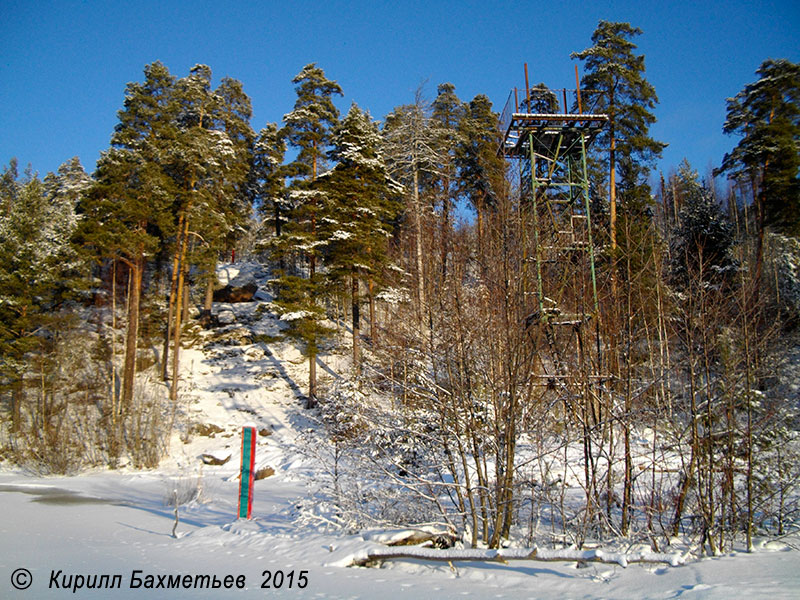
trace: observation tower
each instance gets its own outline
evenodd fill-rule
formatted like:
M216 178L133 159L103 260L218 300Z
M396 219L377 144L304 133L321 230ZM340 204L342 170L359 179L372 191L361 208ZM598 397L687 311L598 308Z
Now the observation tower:
M563 400L567 412L584 416L580 420L585 428L591 428L602 420L602 398L607 368L603 361L594 236L587 164L587 149L608 123L608 115L595 113L592 109L600 95L589 91L548 88L542 84L530 86L525 64L525 88L513 88L500 118L502 145L499 151L508 159L519 163L520 181L520 215L531 238L529 254L525 259L525 275L529 282L529 314L524 318L542 369L533 376L555 394L553 400Z

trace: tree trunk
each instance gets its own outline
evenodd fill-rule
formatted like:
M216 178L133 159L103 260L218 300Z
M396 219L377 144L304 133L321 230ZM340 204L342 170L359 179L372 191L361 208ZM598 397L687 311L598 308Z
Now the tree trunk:
M680 203L680 199L677 193L676 181L673 176L672 183L672 196L673 200L672 204L673 212L673 223L677 226L679 221Z
M274 203L274 222L275 236L278 237L281 235L281 224L280 207L276 200Z
M422 248L422 226L421 211L419 195L419 176L418 169L415 168L413 176L413 199L415 238L415 252L417 275L417 287L416 291L417 301L417 311L418 321L421 321L424 309L424 278Z
M742 308L741 313L742 317L741 321L745 367L746 415L746 491L747 518L746 529L746 543L748 552L753 552L753 540L752 542L754 508L753 503L753 457L752 446L753 442L752 431L752 394L751 383L752 379L751 362L750 328L748 324L748 302L745 281L745 271L741 270L741 278ZM757 286L757 282L751 281L750 284Z
M281 221L280 206L276 200L274 203L274 220L275 234L276 238L281 236ZM283 253L280 253L279 260L279 268L283 273L286 269L286 265Z
M309 359L309 396L307 402L306 407L310 409L315 407L317 403L317 386L316 363L317 352L316 351L316 339L315 335L310 344ZM313 281L316 273L316 257L313 249L309 257L309 279ZM317 158L317 145L315 141L314 148L312 182L316 180L317 176L318 163ZM316 211L312 211L311 228L312 240L316 234ZM311 201L316 203L315 196ZM312 296L311 300L313 303L314 299Z
M24 381L21 375L13 381L12 388L12 404L11 427L11 433L16 433L21 430L22 420L22 406L24 398Z
M316 407L317 403L317 389L316 366L316 352L314 352L309 354L309 394L306 403L306 408L309 409Z
M761 177L760 188L756 197L756 216L757 234L756 263L754 281L753 306L759 305L759 293L761 286L761 278L763 266L764 243L766 220L766 183L770 161L768 157L764 162L761 172ZM770 113L768 123L771 123L774 116L774 107Z
M437 553L428 548L409 546L399 547L373 548L361 553L356 553L349 566L371 567L391 559L408 559L451 562L461 561L496 562L506 563L511 560L582 562L598 562L616 564L624 567L632 563L665 563L675 567L684 563L684 559L679 552L673 554L645 552L620 553L604 551L600 549L585 550L565 549L526 548L455 550L443 550Z
M183 280L184 278L184 289L182 299L182 323L188 322L189 318L189 312L191 292L191 282L189 278L189 268L187 263L184 267Z
M369 308L370 328L370 340L374 348L377 343L378 335L376 321L375 301L374 294L374 281L371 276L368 280Z
M351 281L352 315L352 328L353 350L353 365L356 372L359 370L360 358L360 309L359 286L359 281L356 269L354 269L352 274Z
M449 251L450 225L450 210L449 187L449 180L445 180L445 191L443 199L443 205L441 227L441 243L442 247L441 252L442 286L447 277L447 264Z
M110 367L111 425L109 454L112 459L112 464L116 464L116 460L119 456L121 452L121 446L120 442L121 438L119 427L119 401L117 391L116 362L116 294L117 260L115 257L112 262L111 297L111 317L112 321L111 326L111 354Z
M633 276L631 260L631 235L629 225L631 219L625 219L626 275L626 309L627 317L625 321L626 340L625 365L626 373L624 403L624 413L622 422L624 454L624 473L621 524L621 532L624 537L628 535L631 508L633 499L632 489L633 485L633 470L630 440L630 431L632 416L632 371L633 339L632 322L634 311L632 296L632 288ZM610 496L612 492L610 488L608 492Z
M479 262L483 265L483 258L484 254L483 245L484 244L483 239L484 236L483 233L484 226L483 221L483 212L480 203L476 205L477 221L477 243Z
M752 303L755 307L759 301L759 293L761 285L761 278L763 267L764 241L765 235L765 200L766 200L763 181L762 180L761 190L758 194L755 209L757 233L756 258Z
M203 312L203 316L210 317L213 306L213 295L216 278L215 277L215 269L212 269L206 276L206 287L204 297Z
M122 411L128 411L131 407L133 402L134 382L136 371L136 358L138 337L140 302L143 272L145 263L143 247L140 247L138 257L137 255L132 262L127 262L130 269L129 276L130 289L128 301L128 309L127 313L128 323L126 338L125 359L123 373L123 385L121 403Z
M610 243L612 254L614 256L617 246L616 223L617 218L616 201L616 179L615 164L616 142L614 134L614 127L612 122L610 129L609 170L609 227Z
M185 274L184 262L185 264L189 226L188 212L190 207L187 207L183 231L179 233L179 247L178 276L176 298L175 321L173 329L172 380L170 390L170 399L173 404L177 401L179 380L179 361L182 326L182 319L183 313L182 306L184 294Z
M682 475L679 487L679 492L675 502L675 512L673 517L671 533L673 537L677 537L680 531L680 525L683 515L685 503L689 491L693 483L694 467L694 453L691 454L688 472Z
M676 503L676 507L672 529L673 537L678 535L686 498L693 484L693 480L697 469L698 484L697 488L700 502L702 505L701 491L703 483L699 481L701 476L701 451L698 427L699 416L697 410L696 393L697 395L696 384L695 359L693 348L691 313L693 306L689 305L689 316L684 326L689 343L688 364L689 369L690 419L691 451L689 467L680 487L680 491Z
M168 317L167 322L162 353L162 363L161 367L162 371L162 381L168 380L169 348L172 335L177 295L177 289L178 273L180 262L180 249L177 245L175 251L173 258L169 299ZM180 238L180 233L183 229L184 213L181 213L179 217L178 230Z

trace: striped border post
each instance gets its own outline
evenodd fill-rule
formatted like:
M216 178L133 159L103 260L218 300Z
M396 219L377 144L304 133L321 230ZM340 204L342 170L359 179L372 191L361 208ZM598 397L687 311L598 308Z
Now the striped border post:
M240 475L238 518L243 518L250 519L252 511L252 501L255 471L256 435L256 427L245 425L242 430L241 470Z

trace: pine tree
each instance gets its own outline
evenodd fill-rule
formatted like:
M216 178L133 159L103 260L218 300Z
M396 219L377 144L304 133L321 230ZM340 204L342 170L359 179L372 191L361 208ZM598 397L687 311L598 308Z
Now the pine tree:
M173 149L178 132L176 122L177 108L173 94L175 79L163 64L158 62L145 66L143 83L129 83L126 88L124 107L118 114L119 120L111 139L111 148L101 155L94 178L96 183L79 204L78 211L83 217L76 234L77 241L94 249L97 257L122 261L129 269L130 287L121 405L126 409L132 405L143 276L148 261L159 251L168 232L173 231L172 214L173 200L177 193L173 180L165 170L173 163Z
M211 89L211 69L205 65L196 65L191 70L190 75L178 81L173 93L180 110L177 117L177 135L172 149L173 163L168 170L178 189L176 211L178 218L174 250L167 337L173 337L171 400L177 400L180 344L184 307L188 302L188 276L190 263L199 264L206 284L206 309L210 311L210 301L218 253L229 243L230 238L249 219L251 203L246 183L249 172L253 134L249 124L251 113L250 101L239 82L225 77L216 91ZM203 241L198 248L194 243L195 238ZM166 365L167 348L165 344L164 361Z
M738 303L740 330L744 348L740 371L744 371L745 429L746 495L747 517L746 529L748 549L752 549L753 518L756 510L755 500L759 493L754 487L757 477L754 471L755 452L758 436L754 430L754 416L762 410L763 396L753 397L760 365L765 364L762 337L767 337L765 306L760 300L765 234L768 226L789 235L800 235L800 183L798 179L800 132L800 65L784 59L774 60L770 59L763 62L757 71L760 79L748 85L736 96L727 100L727 118L723 127L725 133L742 136L737 146L725 156L721 166L714 174L727 173L729 178L752 189L757 229L754 267L751 279L741 272L741 299Z
M456 166L458 170L459 194L467 198L477 216L478 250L480 256L483 252L484 224L485 213L496 206L498 195L503 193L504 188L505 162L498 150L502 142L499 131L497 114L492 111L492 104L486 96L481 94L475 97L468 105L466 114L459 126L460 131L459 142L456 151Z
M59 166L55 174L49 173L45 176L44 181L47 195L52 202L69 203L74 208L82 196L92 184L92 180L86 172L77 156Z
M296 87L297 98L293 110L284 116L285 128L281 131L288 143L299 150L296 159L289 165L292 177L314 180L323 166L332 130L338 121L339 113L332 100L334 95L342 96L341 87L334 81L328 79L323 70L311 62L292 80Z
M328 79L322 69L312 63L305 66L293 80L297 96L293 110L284 116L285 127L280 132L289 144L299 150L296 159L287 166L287 173L292 179L290 197L293 205L291 211L292 224L287 224L288 236L284 236L283 247L278 249L278 254L283 255L291 251L302 251L308 260L308 282L299 289L289 292L290 286L298 284L297 279L284 274L277 291L289 294L295 306L304 297L306 306L296 311L304 316L291 323L291 327L304 341L309 360L309 390L307 407L315 407L317 394L316 373L317 333L321 327L308 321L318 319L320 314L316 307L317 299L321 292L317 275L317 262L320 242L318 234L321 193L316 184L316 180L323 166L332 130L338 122L339 113L332 100L333 96L343 94L340 86L334 81Z
M557 95L544 83L540 83L530 87L530 98L526 97L521 103L527 108L527 112L535 114L555 114L562 112Z
M454 204L457 192L456 169L456 149L460 142L460 130L459 126L467 110L455 92L455 87L451 82L438 85L436 98L432 104L432 118L438 132L439 154L442 160L436 178L435 185L441 208L440 234L441 238L441 267L443 280L447 275L447 258L450 248L451 215L454 209Z
M700 183L698 174L685 160L681 165L676 177L675 188L681 195L683 208L680 212L680 224L674 233L671 243L671 269L673 277L679 284L685 285L691 280L701 284L709 282L719 282L731 274L734 261L731 253L733 242L733 229L729 220L714 200L710 190Z
M630 40L643 32L629 24L601 20L592 36L593 46L581 52L571 53L572 57L585 61L585 73L581 80L582 88L600 92L594 112L607 114L610 122L595 144L595 159L607 164L610 222L610 241L613 252L617 247L617 175L620 174L620 185L626 192L626 199L633 203L649 195L646 179L651 162L659 156L665 145L649 137L649 126L656 122L652 111L658 101L654 87L644 78L645 67L644 56L635 54L637 46Z
M215 278L217 258L222 253L228 254L247 232L250 226L255 195L252 183L254 172L254 151L255 135L249 123L252 113L251 102L239 81L225 76L214 92L216 102L212 125L214 160L210 170L207 184L210 189L210 209L198 215L199 221L195 227L203 238L196 260L204 275L206 286L204 309L210 312Z
M79 176L76 161L60 166L58 175L48 174L45 184L29 169L20 180L16 160L12 160L0 176L0 391L11 390L11 431L16 432L21 427L24 392L23 374L27 371L31 352L43 343L63 306L74 297L77 281L84 271L83 262L70 241L77 222L73 203L84 190L85 179ZM75 178L65 176L74 167Z
M281 236L282 213L286 213L288 206L286 195L285 180L286 173L283 164L286 148L285 139L281 137L276 123L268 123L257 135L254 146L253 171L254 194L257 198L259 211L262 220L272 219L275 237Z
M760 77L756 82L746 85L740 93L727 100L727 118L723 127L724 133L742 136L737 146L724 157L722 165L714 174L728 173L730 177L750 179L757 188L756 202L760 236L765 226L771 226L785 234L800 236L800 181L797 176L800 166L800 153L797 148L800 143L800 64L783 59L777 60L770 59L763 62L756 72Z
M635 399L632 382L639 358L633 350L639 327L645 325L644 318L634 319L634 299L639 290L644 290L649 257L650 191L647 179L652 163L666 146L649 136L649 128L655 121L653 111L658 101L654 88L645 78L645 56L635 54L636 46L631 40L643 32L629 24L601 20L592 35L593 46L570 56L585 61L581 86L586 94L593 95L591 112L607 114L608 123L591 147L590 176L600 176L594 183L595 190L603 189L607 180L608 198L608 237L611 263L609 271L610 297L603 319L604 337L608 340L607 367L618 383L610 387L605 409L612 416L607 423L609 445L614 437L612 427L620 426L624 451L624 476L620 530L627 534L632 503L633 472L630 439ZM613 470L609 468L607 485L610 492L613 485ZM623 210L618 221L618 197L622 202ZM606 514L611 516L611 502L607 499ZM617 282L621 273L623 282L622 291Z
M339 85L326 77L323 70L312 63L305 66L293 80L296 87L297 99L293 110L284 116L285 127L280 131L281 137L298 151L296 158L285 167L285 174L292 179L290 193L293 205L292 211L298 226L295 230L295 235L305 234L307 240L304 249L308 259L310 278L316 273L317 250L315 240L317 233L317 213L319 209L316 205L317 191L313 190L315 181L324 165L333 129L338 122L339 113L332 100L333 95L343 95Z
M215 107L215 99L210 89L211 69L205 65L195 65L190 71L190 75L179 80L170 92L177 111L173 125L177 131L171 148L172 159L167 172L173 178L176 190L174 212L177 218L172 249L172 263L167 322L162 357L162 379L166 380L170 362L169 345L172 340L172 382L170 390L170 400L177 401L179 357L183 301L188 292L186 288L186 274L188 270L188 250L191 213L196 205L205 205L207 200L207 190L199 184L205 173L207 139L204 128L210 125Z
M370 310L371 334L374 340L376 331L373 299L374 283L387 262L387 245L399 209L397 197L402 188L389 178L384 160L379 153L380 135L377 125L354 103L348 113L335 130L329 157L336 162L335 167L320 179L326 194L327 205L325 215L320 224L320 235L325 241L325 258L328 279L334 282L349 281L351 287L353 330L353 352L354 366L358 369L360 358L360 310L359 283L362 278L367 278L370 291Z
M320 322L326 317L321 301L326 292L324 274L317 269L317 261L324 243L319 234L319 228L315 225L313 239L310 235L310 222L320 218L326 199L318 180L308 185L309 189L292 191L291 200L293 204L287 214L288 218L281 232L281 236L272 243L272 258L286 267L278 270L274 281L275 297L274 303L281 309L281 316L288 324L285 334L301 343L303 354L309 359L309 382L306 408L315 408L317 401L316 358L321 338L332 332ZM292 266L298 259L307 258L310 253L314 253L313 270L298 269Z
M255 134L250 124L252 113L251 101L238 80L228 77L224 77L215 91L218 100L218 114L215 126L218 136L223 132L231 144L230 150L221 146L214 182L217 209L225 216L225 230L221 240L223 244L219 249L228 251L245 234L250 225L255 197L250 184L253 169Z

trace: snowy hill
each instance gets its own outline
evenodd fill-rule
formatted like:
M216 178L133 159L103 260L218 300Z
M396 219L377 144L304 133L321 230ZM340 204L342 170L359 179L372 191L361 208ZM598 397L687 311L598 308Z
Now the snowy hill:
M260 289L254 302L214 305L221 324L207 331L196 330L182 356L184 376L178 422L168 455L157 470L100 470L73 477L37 477L7 466L0 474L0 547L0 595L4 598L54 598L59 597L228 598L285 597L308 598L595 598L793 598L800 594L800 553L787 542L762 543L753 554L735 553L711 559L688 557L686 565L646 564L619 565L571 561L433 562L418 558L385 562L382 569L346 567L360 553L382 547L388 536L373 532L346 533L326 521L330 508L326 491L330 465L315 451L314 441L325 435L312 413L303 409L302 392L307 383L307 362L292 343L277 340L283 325L271 307L269 295ZM259 430L255 467L266 476L255 483L252 521L236 520L241 427L249 422ZM265 275L257 265L223 265L219 283L241 285L252 279L262 283ZM337 354L320 355L320 379L331 382L347 369L347 359Z

